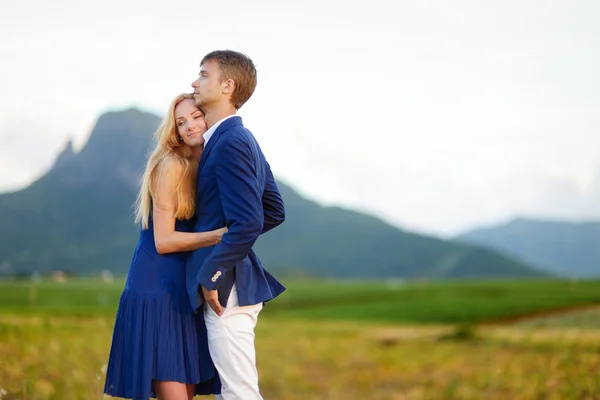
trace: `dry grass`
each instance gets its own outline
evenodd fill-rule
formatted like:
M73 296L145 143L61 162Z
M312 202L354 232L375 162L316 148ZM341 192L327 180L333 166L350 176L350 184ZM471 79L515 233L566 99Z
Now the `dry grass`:
M600 399L600 336L599 331L570 329L566 331L554 328L487 327L483 328L440 326L419 327L301 320L283 320L272 318L261 318L257 332L257 344L261 386L265 399L292 400L411 399L549 399ZM101 399L105 365L110 343L112 319L105 317L82 318L68 317L29 317L5 315L0 317L0 396L2 400L13 399L31 400L46 399Z

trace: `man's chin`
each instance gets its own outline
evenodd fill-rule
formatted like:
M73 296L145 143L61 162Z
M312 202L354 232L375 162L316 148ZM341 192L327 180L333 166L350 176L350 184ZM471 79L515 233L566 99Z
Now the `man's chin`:
M194 97L196 105L199 109L202 109L202 107L204 104L204 103L199 97L195 95Z

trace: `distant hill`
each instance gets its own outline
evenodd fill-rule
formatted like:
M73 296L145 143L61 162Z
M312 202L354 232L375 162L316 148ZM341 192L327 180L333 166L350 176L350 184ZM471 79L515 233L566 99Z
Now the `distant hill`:
M74 153L70 142L61 153L50 171L24 190L0 195L0 275L28 274L34 271L47 272L58 269L85 274L107 269L119 274L126 274L139 232L133 221L133 208L139 176L143 168L153 133L159 123L159 117L134 109L106 113L100 117L86 145L79 153ZM413 234L399 229L371 216L335 207L323 207L300 196L291 187L279 183L286 204L287 220L282 226L258 239L256 249L266 267L281 274L373 279L392 278L528 277L544 275L527 265L493 251L472 246Z
M576 277L600 277L600 222L591 222L579 223L523 219L517 219L505 224L492 227L477 229L461 235L457 239L463 242L483 246L503 252L509 256L540 267L553 274Z

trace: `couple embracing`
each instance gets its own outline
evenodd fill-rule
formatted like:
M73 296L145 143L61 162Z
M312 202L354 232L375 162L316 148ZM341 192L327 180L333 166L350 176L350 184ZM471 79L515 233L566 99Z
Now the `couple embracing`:
M284 205L269 165L254 137L236 113L255 91L257 75L253 61L243 54L227 50L211 52L202 59L198 78L193 83L194 93L176 97L156 134L157 144L147 162L137 202L136 217L141 226L140 235L117 311L104 391L108 395L133 399L190 400L197 394L216 394L222 400L260 400L254 341L254 329L263 304L279 295L286 289L263 268L252 248L258 236L282 224L285 216Z

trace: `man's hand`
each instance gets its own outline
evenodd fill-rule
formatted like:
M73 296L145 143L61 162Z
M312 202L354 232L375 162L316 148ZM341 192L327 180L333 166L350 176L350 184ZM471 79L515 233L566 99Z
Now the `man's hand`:
M207 303L216 314L220 317L223 313L223 309L219 302L218 297L218 291L216 290L208 290L202 286L202 291L204 298Z

